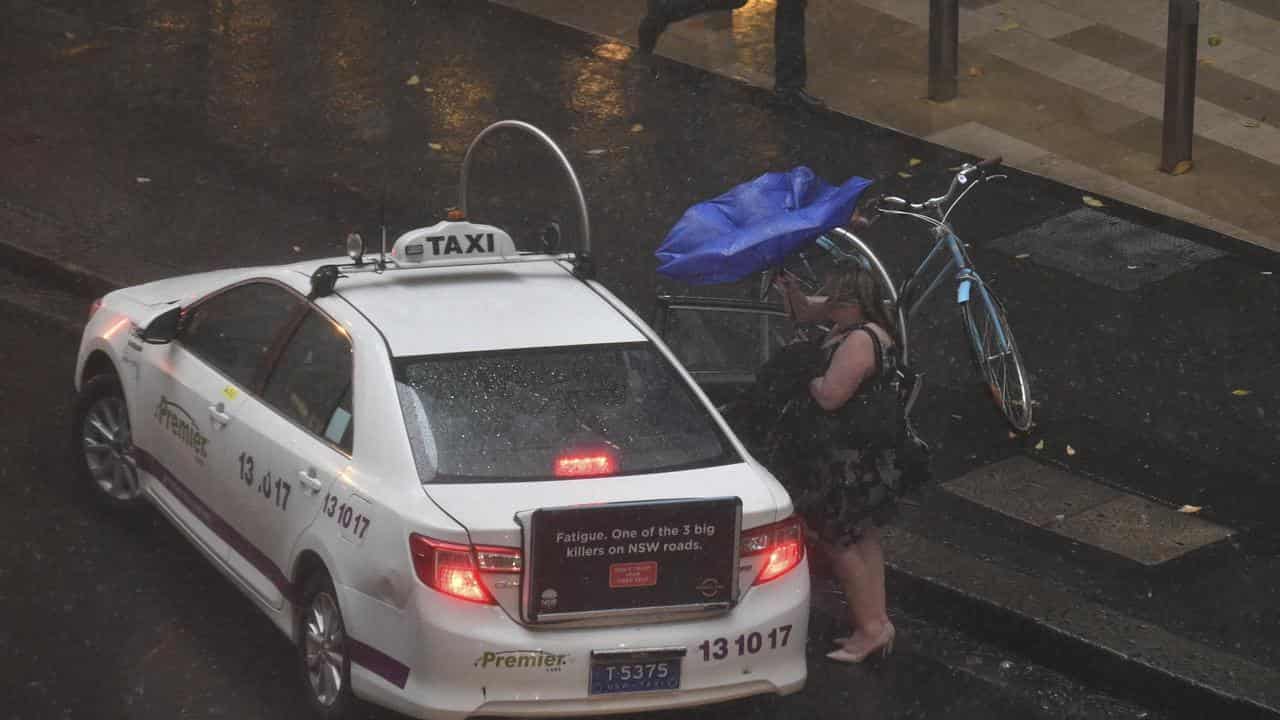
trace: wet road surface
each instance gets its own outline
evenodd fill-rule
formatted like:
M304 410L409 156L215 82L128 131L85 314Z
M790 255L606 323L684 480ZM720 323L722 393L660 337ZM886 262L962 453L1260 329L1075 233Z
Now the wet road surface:
M290 644L189 542L152 510L130 519L103 512L74 480L70 467L68 419L76 338L38 318L6 309L0 316L0 366L5 368L0 384L0 486L6 489L0 512L0 648L6 649L0 665L6 702L0 717L22 720L228 718L247 720L306 717ZM805 691L792 697L759 699L647 717L718 718L1041 718L1156 718L1164 716L1088 688L1007 652L894 611L902 636L897 653L879 666L851 667L825 662L821 655L840 628L831 619L839 603L819 577L810 642L810 677ZM394 714L369 707L368 717L391 720Z

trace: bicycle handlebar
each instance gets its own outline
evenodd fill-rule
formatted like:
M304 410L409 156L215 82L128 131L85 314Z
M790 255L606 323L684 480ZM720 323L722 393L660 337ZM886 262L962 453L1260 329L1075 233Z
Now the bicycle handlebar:
M978 161L976 164L967 163L962 165L957 173L953 178L947 191L944 195L929 199L921 203L912 203L902 198L894 196L884 196L880 198L881 203L920 212L939 208L953 201L959 192L969 184L969 174L975 171L979 173L979 180L984 179L987 170L1000 166L1002 162L1002 156L995 156Z

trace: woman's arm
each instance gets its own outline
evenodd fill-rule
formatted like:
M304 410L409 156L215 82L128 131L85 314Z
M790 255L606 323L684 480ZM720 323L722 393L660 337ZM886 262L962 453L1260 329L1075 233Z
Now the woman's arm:
M806 295L795 283L789 275L782 273L777 276L774 283L781 293L784 307L798 323L817 323L828 319L824 297Z
M874 372L876 363L874 346L866 332L854 331L844 340L836 351L825 374L810 381L809 392L819 406L828 411L834 411L843 406L854 394L863 381Z

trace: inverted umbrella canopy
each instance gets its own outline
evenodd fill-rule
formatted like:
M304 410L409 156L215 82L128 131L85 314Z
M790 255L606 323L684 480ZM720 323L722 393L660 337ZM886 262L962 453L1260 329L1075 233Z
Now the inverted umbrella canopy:
M699 203L688 209L672 229L655 253L659 261L658 274L692 284L711 284L735 282L763 270L781 265L786 257L811 242L824 232L848 222L859 197L872 181L854 176L838 187L830 186L807 167L801 166L786 172L768 173L735 187L717 198Z

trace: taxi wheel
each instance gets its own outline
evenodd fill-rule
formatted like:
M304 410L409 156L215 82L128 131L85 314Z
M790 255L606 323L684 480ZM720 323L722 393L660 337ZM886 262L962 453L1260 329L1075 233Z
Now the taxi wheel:
M131 429L126 403L118 377L113 374L100 374L83 383L75 402L72 440L78 473L100 503L117 510L134 510L143 504L142 489L133 452Z
M316 717L333 720L345 717L354 700L350 690L350 664L345 626L332 581L325 570L318 570L309 576L304 585L298 616L298 643L300 666L305 692Z

